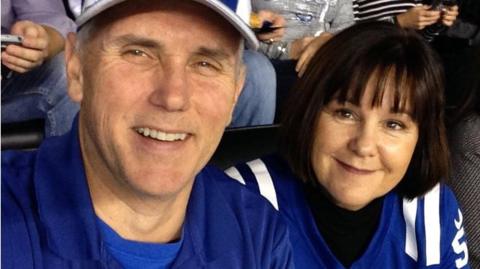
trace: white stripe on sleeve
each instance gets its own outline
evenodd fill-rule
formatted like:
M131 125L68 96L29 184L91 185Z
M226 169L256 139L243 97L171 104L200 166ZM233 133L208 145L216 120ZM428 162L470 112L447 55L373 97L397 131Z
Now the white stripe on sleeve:
M234 167L230 167L224 171L227 175L241 183L241 184L246 185L245 181L238 170Z
M267 168L262 160L257 159L246 163L250 168L255 176L259 187L260 193L272 204L275 209L279 210L276 193L271 176L270 175Z
M406 225L405 251L406 254L416 261L418 260L418 252L416 234L415 226L417 210L417 206L418 202L416 198L410 201L404 198L403 201L403 212Z
M438 183L434 188L425 195L424 215L425 221L425 228L426 250L426 265L428 266L438 264L440 264L440 210L440 186Z

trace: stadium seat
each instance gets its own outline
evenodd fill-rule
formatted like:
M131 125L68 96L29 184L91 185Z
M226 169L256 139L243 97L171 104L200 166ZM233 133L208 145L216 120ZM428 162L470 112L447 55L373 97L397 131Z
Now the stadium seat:
M1 128L1 150L16 149L31 149L36 148L40 144L44 137L44 119L35 119L27 121L11 123L2 123Z

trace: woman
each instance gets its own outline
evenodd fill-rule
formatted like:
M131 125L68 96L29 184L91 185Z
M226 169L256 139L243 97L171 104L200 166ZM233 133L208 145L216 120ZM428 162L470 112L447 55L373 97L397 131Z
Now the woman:
M265 196L284 217L289 226L296 268L468 268L468 256L462 217L453 193L439 181L448 175L448 155L443 117L443 73L435 55L426 43L412 30L405 30L384 22L372 22L356 25L341 32L325 44L315 55L305 74L299 81L290 98L292 102L284 116L282 147L285 159L275 156L255 160L228 170L229 174Z

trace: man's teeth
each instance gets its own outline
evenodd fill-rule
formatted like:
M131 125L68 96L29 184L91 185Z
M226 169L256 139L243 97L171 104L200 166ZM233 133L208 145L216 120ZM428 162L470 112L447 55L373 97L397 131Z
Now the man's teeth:
M162 141L170 141L184 140L188 134L184 133L167 133L160 131L148 128L137 128L136 130L138 133L144 135L142 136L153 138Z

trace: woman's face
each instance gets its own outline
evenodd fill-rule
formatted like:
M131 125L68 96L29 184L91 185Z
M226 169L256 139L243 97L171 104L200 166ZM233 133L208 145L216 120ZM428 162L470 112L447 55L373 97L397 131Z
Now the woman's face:
M358 107L349 102L342 104L334 100L327 104L321 112L316 126L312 157L312 165L318 181L329 193L336 205L349 210L359 210L376 198L383 196L395 187L401 180L405 174L415 148L418 138L418 125L412 119L409 106L397 113L393 112L393 90L386 89L381 105L377 107L372 107L372 100L374 93L373 84L369 83Z

